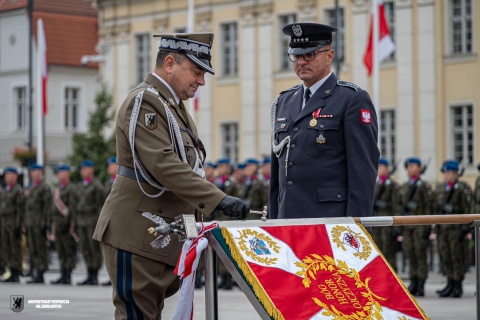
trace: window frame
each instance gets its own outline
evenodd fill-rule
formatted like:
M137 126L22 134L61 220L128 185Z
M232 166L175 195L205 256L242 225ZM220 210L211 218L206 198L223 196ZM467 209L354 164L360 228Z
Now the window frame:
M327 25L336 26L338 30L338 40L339 44L338 49L335 53L335 59L339 58L340 63L343 64L346 62L346 37L345 32L346 28L345 23L346 25L345 14L345 9L343 6L339 6L340 12L340 18L341 26L337 26L333 23L336 18L334 16L335 12L335 8L333 7L328 8L324 9L324 13L325 19ZM335 33L332 36L332 48L335 49ZM342 53L342 55L339 54Z
M453 0L448 0L448 6L446 12L448 22L446 25L448 38L447 45L447 52L451 55L466 55L471 54L475 52L475 19L473 18L475 11L475 1L467 0L460 0L460 7L461 13L459 17L455 17L453 14ZM455 31L453 27L454 23L460 23L460 34L461 40L460 47L461 47L460 51L456 51L455 46L455 42L454 38L455 34ZM471 42L470 47L470 51L467 51L467 38L466 26L468 19L470 22ZM466 15L466 1L470 1L471 11L468 17Z
M24 130L27 126L27 113L29 112L28 107L28 95L27 86L23 85L18 85L13 88L13 92L15 111L16 126L15 127L17 131ZM23 90L23 102L19 97L19 93ZM22 106L19 106L21 102Z
M390 160L395 163L397 155L396 151L397 139L397 122L396 124L397 116L397 110L394 108L385 109L379 110L380 114L380 125L379 136L380 144L379 144L382 157ZM385 147L382 142L384 138L386 142ZM391 115L387 117L386 115Z
M451 158L461 162L467 157L468 161L463 163L467 166L471 166L475 164L475 103L471 101L468 101L463 103L454 103L449 105L449 129L450 143L450 152ZM461 115L463 124L467 123L467 125L462 125L462 128L456 129L455 121L456 121L455 113L455 109L458 109L461 108ZM462 153L461 157L457 157L457 153L456 148L457 145L455 135L460 132L462 136ZM471 109L471 125L469 129L468 122L468 111L467 107ZM471 136L471 143L472 149L470 153L468 150L469 145L468 138L469 133Z
M151 38L149 32L144 32L135 34L135 70L136 82L137 84L143 82L146 75L150 72L151 68ZM140 44L141 40L143 45L141 47ZM146 42L146 48L144 47Z
M220 143L221 157L227 157L233 162L238 162L239 158L239 151L240 147L239 140L239 121L227 121L220 123L220 128L221 138ZM232 141L226 141L226 138L232 135L233 133L233 137ZM226 151L226 148L230 148L231 151Z
M237 77L239 73L239 56L238 52L239 48L238 43L238 23L235 21L228 22L224 22L220 24L220 33L221 41L220 39L221 57L221 72L222 76L227 77ZM225 40L227 31L230 38L227 42L226 38ZM227 54L227 49L229 50Z
M63 89L63 126L64 130L71 131L75 131L80 129L80 119L81 99L81 95L82 91L81 87L70 85L66 85ZM68 95L69 92L76 92L76 97L74 98Z
M282 32L280 32L278 40L279 53L278 68L279 71L289 71L294 69L294 64L288 58L288 52L290 37ZM297 19L297 15L294 11L293 13L287 13L279 14L277 19L279 26L280 31L285 25L292 23L295 23Z

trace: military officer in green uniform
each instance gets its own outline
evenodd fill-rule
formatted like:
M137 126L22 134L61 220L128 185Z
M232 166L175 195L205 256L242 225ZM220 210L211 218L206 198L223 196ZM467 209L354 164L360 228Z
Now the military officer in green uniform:
M58 165L55 170L58 181L58 186L54 189L51 213L52 221L51 233L50 237L52 241L55 241L55 247L57 251L60 263L61 275L57 280L50 282L53 284L71 284L71 273L76 265L76 243L72 235L75 216L76 204L76 189L74 185L70 180L70 166L66 165Z
M81 285L98 285L98 271L101 267L102 263L102 253L98 242L92 239L94 231L104 200L103 186L94 176L94 163L90 160L83 160L80 165L80 173L82 180L77 186L77 200L75 224L80 241L81 251L87 267L88 274L86 279L78 284Z
M253 181L251 190L248 196L249 202L252 210L263 211L264 206L268 206L268 202L270 179L270 165L271 163L270 158L265 158L262 163L260 170L261 175L257 179ZM251 215L247 218L252 219L258 219L261 218L257 215Z
M100 241L108 274L112 282L116 319L160 319L165 300L178 290L180 282L174 271L183 244L173 237L164 248L152 248L150 244L156 237L147 233L148 228L157 226L154 222L142 216L142 212L149 212L163 218L167 223L171 223L178 214L203 214L208 217L217 209L231 217L245 217L250 207L241 200L227 195L205 179L203 164L205 157L205 149L199 138L193 118L188 113L182 100L193 98L198 87L205 85L205 72L214 73L211 60L212 33L177 34L162 34L154 70L146 76L144 82L132 90L119 109L116 124L117 161L120 167L116 180L101 212L93 238Z
M51 209L52 201L51 190L44 180L44 170L43 165L35 163L29 167L31 182L31 186L26 192L25 214L26 212L25 223L27 234L28 248L30 256L30 263L35 270L33 278L26 283L44 283L43 273L48 269L48 249L46 243L47 235L47 231L50 227L51 223Z
M475 183L474 192L472 198L471 213L473 213L480 214L480 175L479 175L476 180ZM479 173L480 171L480 162L477 166Z
M408 288L409 292L416 296L425 296L424 285L428 275L427 252L430 230L430 226L405 226L403 229L403 248L408 261L410 278L411 282ZM402 185L400 190L402 207L401 215L428 215L432 213L432 192L430 184L421 179L422 169L422 164L420 159L416 157L410 157L405 160L405 168L410 179Z
M2 251L5 262L5 266L10 269L10 276L3 282L14 282L18 283L22 265L21 256L21 231L24 221L25 200L22 188L17 182L18 176L18 172L16 168L7 166L4 170L5 187L0 194L0 225L2 225L0 250Z
M374 194L374 207L373 216L392 216L399 215L400 205L400 196L399 192L400 188L398 184L390 177L388 160L384 158L380 158L379 161L377 181ZM372 237L380 250L392 268L396 271L396 253L398 249L398 245L394 228L390 227L375 227L372 231Z
M245 176L243 172L244 168L245 168L245 164L239 162L234 168L232 173L228 180L225 183L225 193L229 195L241 198L244 196L246 190L245 181Z
M462 225L437 225L438 249L443 271L447 278L447 284L445 288L437 292L440 297L453 297L458 298L462 296L463 292L462 283L466 272L465 253L465 238L469 231L469 227ZM453 160L445 160L442 166L441 170L444 176L444 183L438 184L434 196L434 210L435 214L470 214L471 189L468 183L458 180L459 176L459 165L457 161Z

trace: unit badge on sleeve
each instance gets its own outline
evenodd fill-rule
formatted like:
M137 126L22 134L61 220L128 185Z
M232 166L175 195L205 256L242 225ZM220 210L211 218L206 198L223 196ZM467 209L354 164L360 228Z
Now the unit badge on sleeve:
M152 130L156 128L158 123L157 116L157 114L155 113L149 113L145 114L145 125L147 129Z
M370 110L366 109L361 109L361 118L363 123L367 124L371 124L372 121L371 116Z

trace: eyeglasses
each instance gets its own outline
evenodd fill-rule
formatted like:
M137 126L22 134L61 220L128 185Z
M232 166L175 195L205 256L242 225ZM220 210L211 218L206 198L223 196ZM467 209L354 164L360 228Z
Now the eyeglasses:
M324 50L319 50L311 52L304 54L298 55L288 54L288 57L291 62L298 62L300 59L300 57L303 57L304 61L311 61L315 59L315 54L318 53L329 51L332 49L326 49Z

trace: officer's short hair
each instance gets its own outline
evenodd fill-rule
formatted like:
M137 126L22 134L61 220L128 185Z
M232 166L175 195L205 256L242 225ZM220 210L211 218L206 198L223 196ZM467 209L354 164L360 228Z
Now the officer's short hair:
M183 62L186 57L182 54L175 52L167 51L163 50L159 50L157 54L156 63L156 68L158 69L163 68L163 64L167 56L172 56L178 64L184 63Z

